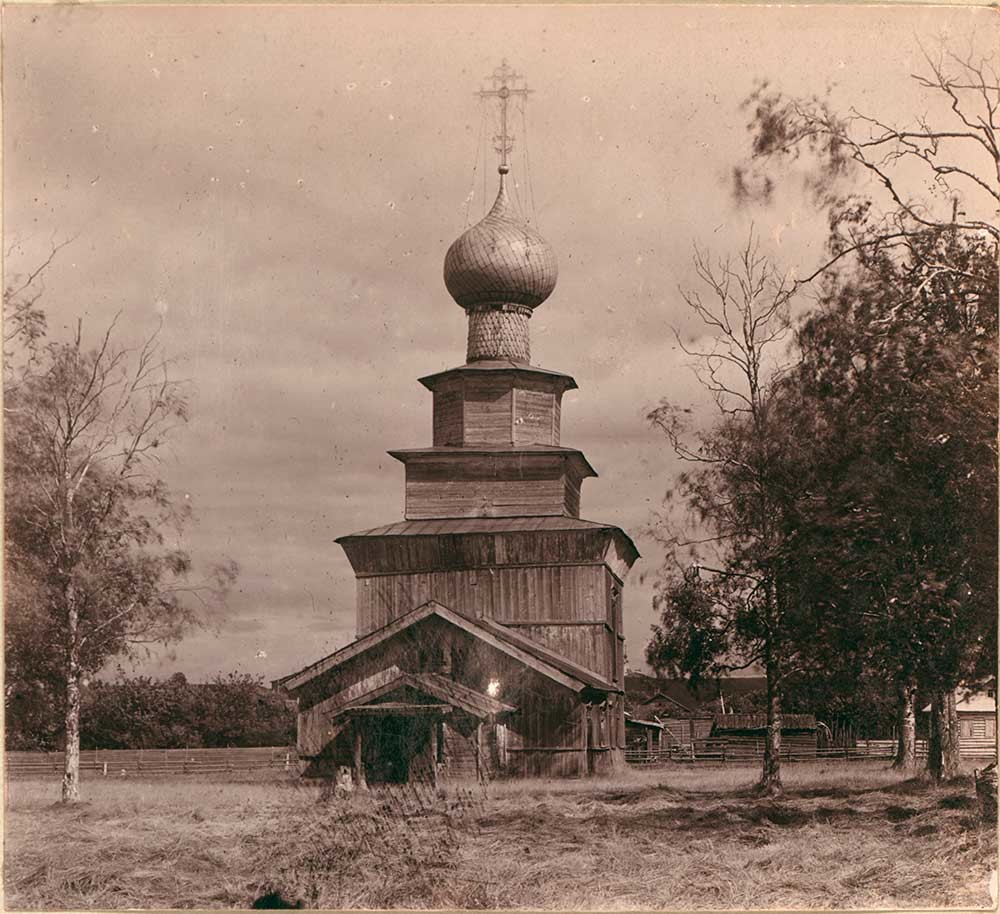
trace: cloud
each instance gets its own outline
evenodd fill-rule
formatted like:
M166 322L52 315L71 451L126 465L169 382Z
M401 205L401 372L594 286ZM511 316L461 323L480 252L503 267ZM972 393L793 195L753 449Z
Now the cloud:
M563 441L584 451L602 475L583 486L583 515L620 524L638 538L646 572L663 561L655 543L641 533L678 466L644 415L663 398L697 408L701 394L669 330L695 331L677 289L695 283L690 256L695 242L723 255L742 242L750 218L728 201L727 174L747 143L740 101L766 75L793 92L822 92L835 75L837 96L876 112L916 112L908 65L916 35L931 24L969 35L981 21L976 10L692 7L678 6L391 7L341 6L62 6L5 8L4 60L5 234L21 243L6 268L23 272L38 263L52 236L76 236L47 273L44 299L54 337L70 333L82 313L93 336L120 310L123 340L139 340L162 323L162 343L190 384L194 418L174 439L164 472L174 491L189 495L197 516L184 541L204 563L229 555L242 565L222 635L195 634L149 667L198 677L244 665L277 677L353 638L355 583L335 537L400 518L403 469L384 451L431 442L431 398L415 379L462 362L466 323L441 282L444 252L469 219L476 220L493 199L496 176L477 154L479 106L472 94L496 63L496 47L512 47L533 88L528 124L536 223L560 257L560 284L531 320L535 363L575 375L581 387L564 400ZM789 203L781 212L780 258L789 267L813 262L826 230L813 213ZM633 663L640 654L652 619L650 585L634 579L626 591L627 634Z

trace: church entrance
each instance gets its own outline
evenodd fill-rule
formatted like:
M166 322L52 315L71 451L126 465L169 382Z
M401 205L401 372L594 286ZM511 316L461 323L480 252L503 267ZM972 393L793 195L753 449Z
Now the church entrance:
M402 784L414 780L420 780L429 773L428 765L431 739L429 731L430 721L425 717L386 715L366 721L363 741L365 772L368 784Z

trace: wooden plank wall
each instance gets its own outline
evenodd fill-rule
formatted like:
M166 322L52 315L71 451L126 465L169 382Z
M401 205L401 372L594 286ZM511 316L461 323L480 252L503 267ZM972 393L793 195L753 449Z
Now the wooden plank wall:
M446 446L460 446L463 442L463 433L464 401L460 378L439 384L433 395L433 443L435 447Z
M606 569L598 565L503 567L493 569L370 576L358 579L358 637L377 629L432 599L470 614L489 617L503 623L511 623L520 631L607 678L613 678L615 658L621 654L618 640L608 624ZM581 625L559 626L558 622L586 623Z
M472 780L476 779L478 771L475 736L475 731L470 735L464 735L456 728L445 723L443 727L445 760L443 773L450 779Z
M562 379L534 379L499 373L494 375L478 377L457 377L439 382L434 391L433 408L434 446L443 446L503 444L528 444L559 445L560 400L562 393Z
M572 661L603 676L607 677L611 664L608 647L607 629L603 623L591 623L586 625L574 624L552 625L517 625L516 630Z
M565 495L564 499L566 515L572 517L580 517L581 493L581 485L582 481L568 473L565 478Z
M589 719L587 707L564 690L553 687L527 693L520 714L515 716L512 728L519 738L508 745L508 762L511 773L516 776L529 777L562 777L585 776L588 772L587 733Z
M575 508L577 515L571 515L574 506L568 503L568 493L563 477L559 475L552 478L471 480L465 479L431 480L421 478L416 471L408 468L405 496L405 516L409 520L464 517L578 516L579 504Z
M558 421L555 414L555 408L560 395L554 394L552 382L520 380L515 384L514 405L514 444L539 444L550 445L557 444L559 439Z
M797 733L783 733L781 741L783 751L788 750L800 755L805 754L815 754L817 747L817 738L815 732L807 734ZM711 738L720 740L724 739L727 746L737 747L762 753L764 748L764 734L745 734L717 733Z
M574 565L506 568L370 576L358 579L358 635L367 634L432 599L468 614L490 617L502 622L528 622L532 620L605 621L606 615L600 588L601 566Z
M464 378L464 444L512 444L512 392L509 378Z

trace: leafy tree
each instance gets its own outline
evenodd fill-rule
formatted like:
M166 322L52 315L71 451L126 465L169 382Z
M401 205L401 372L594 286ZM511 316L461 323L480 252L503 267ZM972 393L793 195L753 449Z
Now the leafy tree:
M794 423L816 444L801 474L809 482L809 516L797 525L799 568L793 577L817 618L840 619L832 649L859 660L863 668L884 679L898 696L899 765L915 765L915 694L918 687L930 691L938 724L932 728L931 768L937 777L949 777L957 768L958 746L952 693L961 680L977 678L996 664L997 298L996 253L989 242L948 229L936 229L910 241L920 254L908 261L866 253L864 267L829 284L823 302L798 333L803 358L786 385Z
M978 462L970 478L981 484L990 477L982 443L995 439L995 415L981 381L989 375L989 322L977 317L984 297L995 315L997 254L1000 247L1000 147L997 134L1000 80L991 58L955 53L944 43L936 53L924 52L924 71L912 77L925 93L924 114L904 124L857 111L839 112L827 98L790 96L762 82L747 100L753 157L733 170L735 198L768 203L797 167L812 200L826 215L830 227L828 256L802 283L829 278L822 314L804 333L817 335L811 358L825 371L834 357L843 382L839 396L850 399L849 423L841 422L841 436L822 439L844 445L861 415L868 418L867 434L895 425L904 435L893 445L884 434L882 451L865 448L857 460L845 460L839 495L826 503L827 522L815 525L814 534L867 556L867 576L842 585L828 605L843 611L849 588L854 606L865 605L867 631L876 642L868 657L896 685L901 739L898 762L913 764L915 688L922 677L934 696L931 767L942 776L957 766L957 722L949 682L984 638L962 593L961 574L992 559L984 546L996 524L992 508L984 512L978 495L991 496L992 483L969 492L975 509L963 518L952 511L962 469L946 465L953 455ZM977 394L967 436L955 435L948 405L973 391ZM929 521L938 509L947 520L932 545ZM849 393L859 376L873 382L866 393ZM834 333L837 309L852 316ZM881 356L870 372L865 345ZM972 351L962 350L972 329ZM889 416L875 411L893 402ZM951 747L943 756L936 750L943 742Z
M44 291L44 281L45 275L59 252L74 239L68 239L53 245L47 257L26 274L7 271L7 283L3 291L3 344L4 386L7 393L16 386L21 376L30 369L39 354L39 349L43 345L47 325L46 316L40 304ZM8 260L17 246L16 242L6 253Z
M925 71L911 77L925 92L925 113L904 125L851 108L847 114L836 111L828 98L790 96L762 82L743 105L751 112L752 161L734 167L734 189L737 200L770 200L776 187L775 165L787 175L789 166L797 163L813 200L829 216L831 258L807 279L812 279L848 255L859 253L872 257L881 252L898 251L903 259L923 262L930 269L956 270L947 248L926 246L927 234L943 228L997 245L1000 241L1000 79L990 57L977 57L973 51L960 56L943 44L935 54L924 50Z
M805 642L796 636L799 622L795 606L788 601L781 565L784 542L779 521L790 481L784 474L782 450L790 441L785 429L774 421L774 395L781 373L775 351L790 330L789 303L793 288L762 254L752 234L738 258L712 265L704 254L696 253L695 266L708 292L707 300L696 290L683 296L712 339L705 345L686 344L678 334L678 344L695 359L694 368L715 403L715 420L705 432L691 433L677 405L666 402L649 415L650 420L665 433L677 457L692 467L678 478L678 490L699 532L690 537L675 529L666 539L675 547L689 550L690 567L668 565L659 583L654 604L662 616L645 655L651 666L698 679L756 665L763 667L767 683L767 733L760 789L771 794L781 791L780 761L782 698L787 677L797 670Z
M294 740L294 718L281 696L263 687L263 680L250 674L235 673L219 674L200 689L201 712L199 724L204 746L233 746L284 745Z
M95 681L84 691L81 730L81 745L86 748L130 749L199 747L201 743L196 710L196 698L192 689L185 681L173 679L161 682L143 676L114 682Z
M216 567L205 582L191 583L192 560L175 542L189 512L175 505L157 471L159 452L173 431L187 419L187 405L179 385L170 379L154 336L134 351L115 344L113 322L94 350L84 344L81 324L69 343L49 343L40 350L36 369L22 373L15 384L7 384L5 408L5 530L8 572L21 584L7 594L7 619L15 632L31 626L36 651L48 658L42 670L53 675L50 685L64 705L66 767L61 790L64 802L79 798L79 760L81 679L98 671L110 658L127 654L143 644L174 640L199 619L206 606L220 604L236 570L231 563ZM8 641L8 650L15 659L25 650Z
M262 679L249 674L231 673L216 676L207 684L190 684L181 673L160 682L146 677L126 678L113 682L94 681L84 692L81 743L86 748L180 748L277 745L285 745L294 740L294 715L280 696L263 687Z

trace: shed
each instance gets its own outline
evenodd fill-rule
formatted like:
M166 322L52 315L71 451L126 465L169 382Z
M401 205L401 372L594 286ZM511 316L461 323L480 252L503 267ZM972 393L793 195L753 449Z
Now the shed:
M767 724L767 714L719 714L714 717L711 736L716 739L725 739L728 746L738 747L750 751L763 753ZM782 721L782 751L787 754L815 756L817 748L817 727L815 716L810 714L784 714Z
M657 753L662 749L664 725L658 721L641 719L626 711L625 716L626 748L652 753Z
M638 718L657 721L662 725L661 748L688 747L694 742L710 737L714 717L711 713L691 708L664 691L655 693L640 704L632 706L632 715Z
M955 691L956 705L959 727L959 745L961 757L969 758L995 758L997 754L997 709L995 683L989 683L982 689L960 687ZM922 711L929 714L931 705L927 705Z

